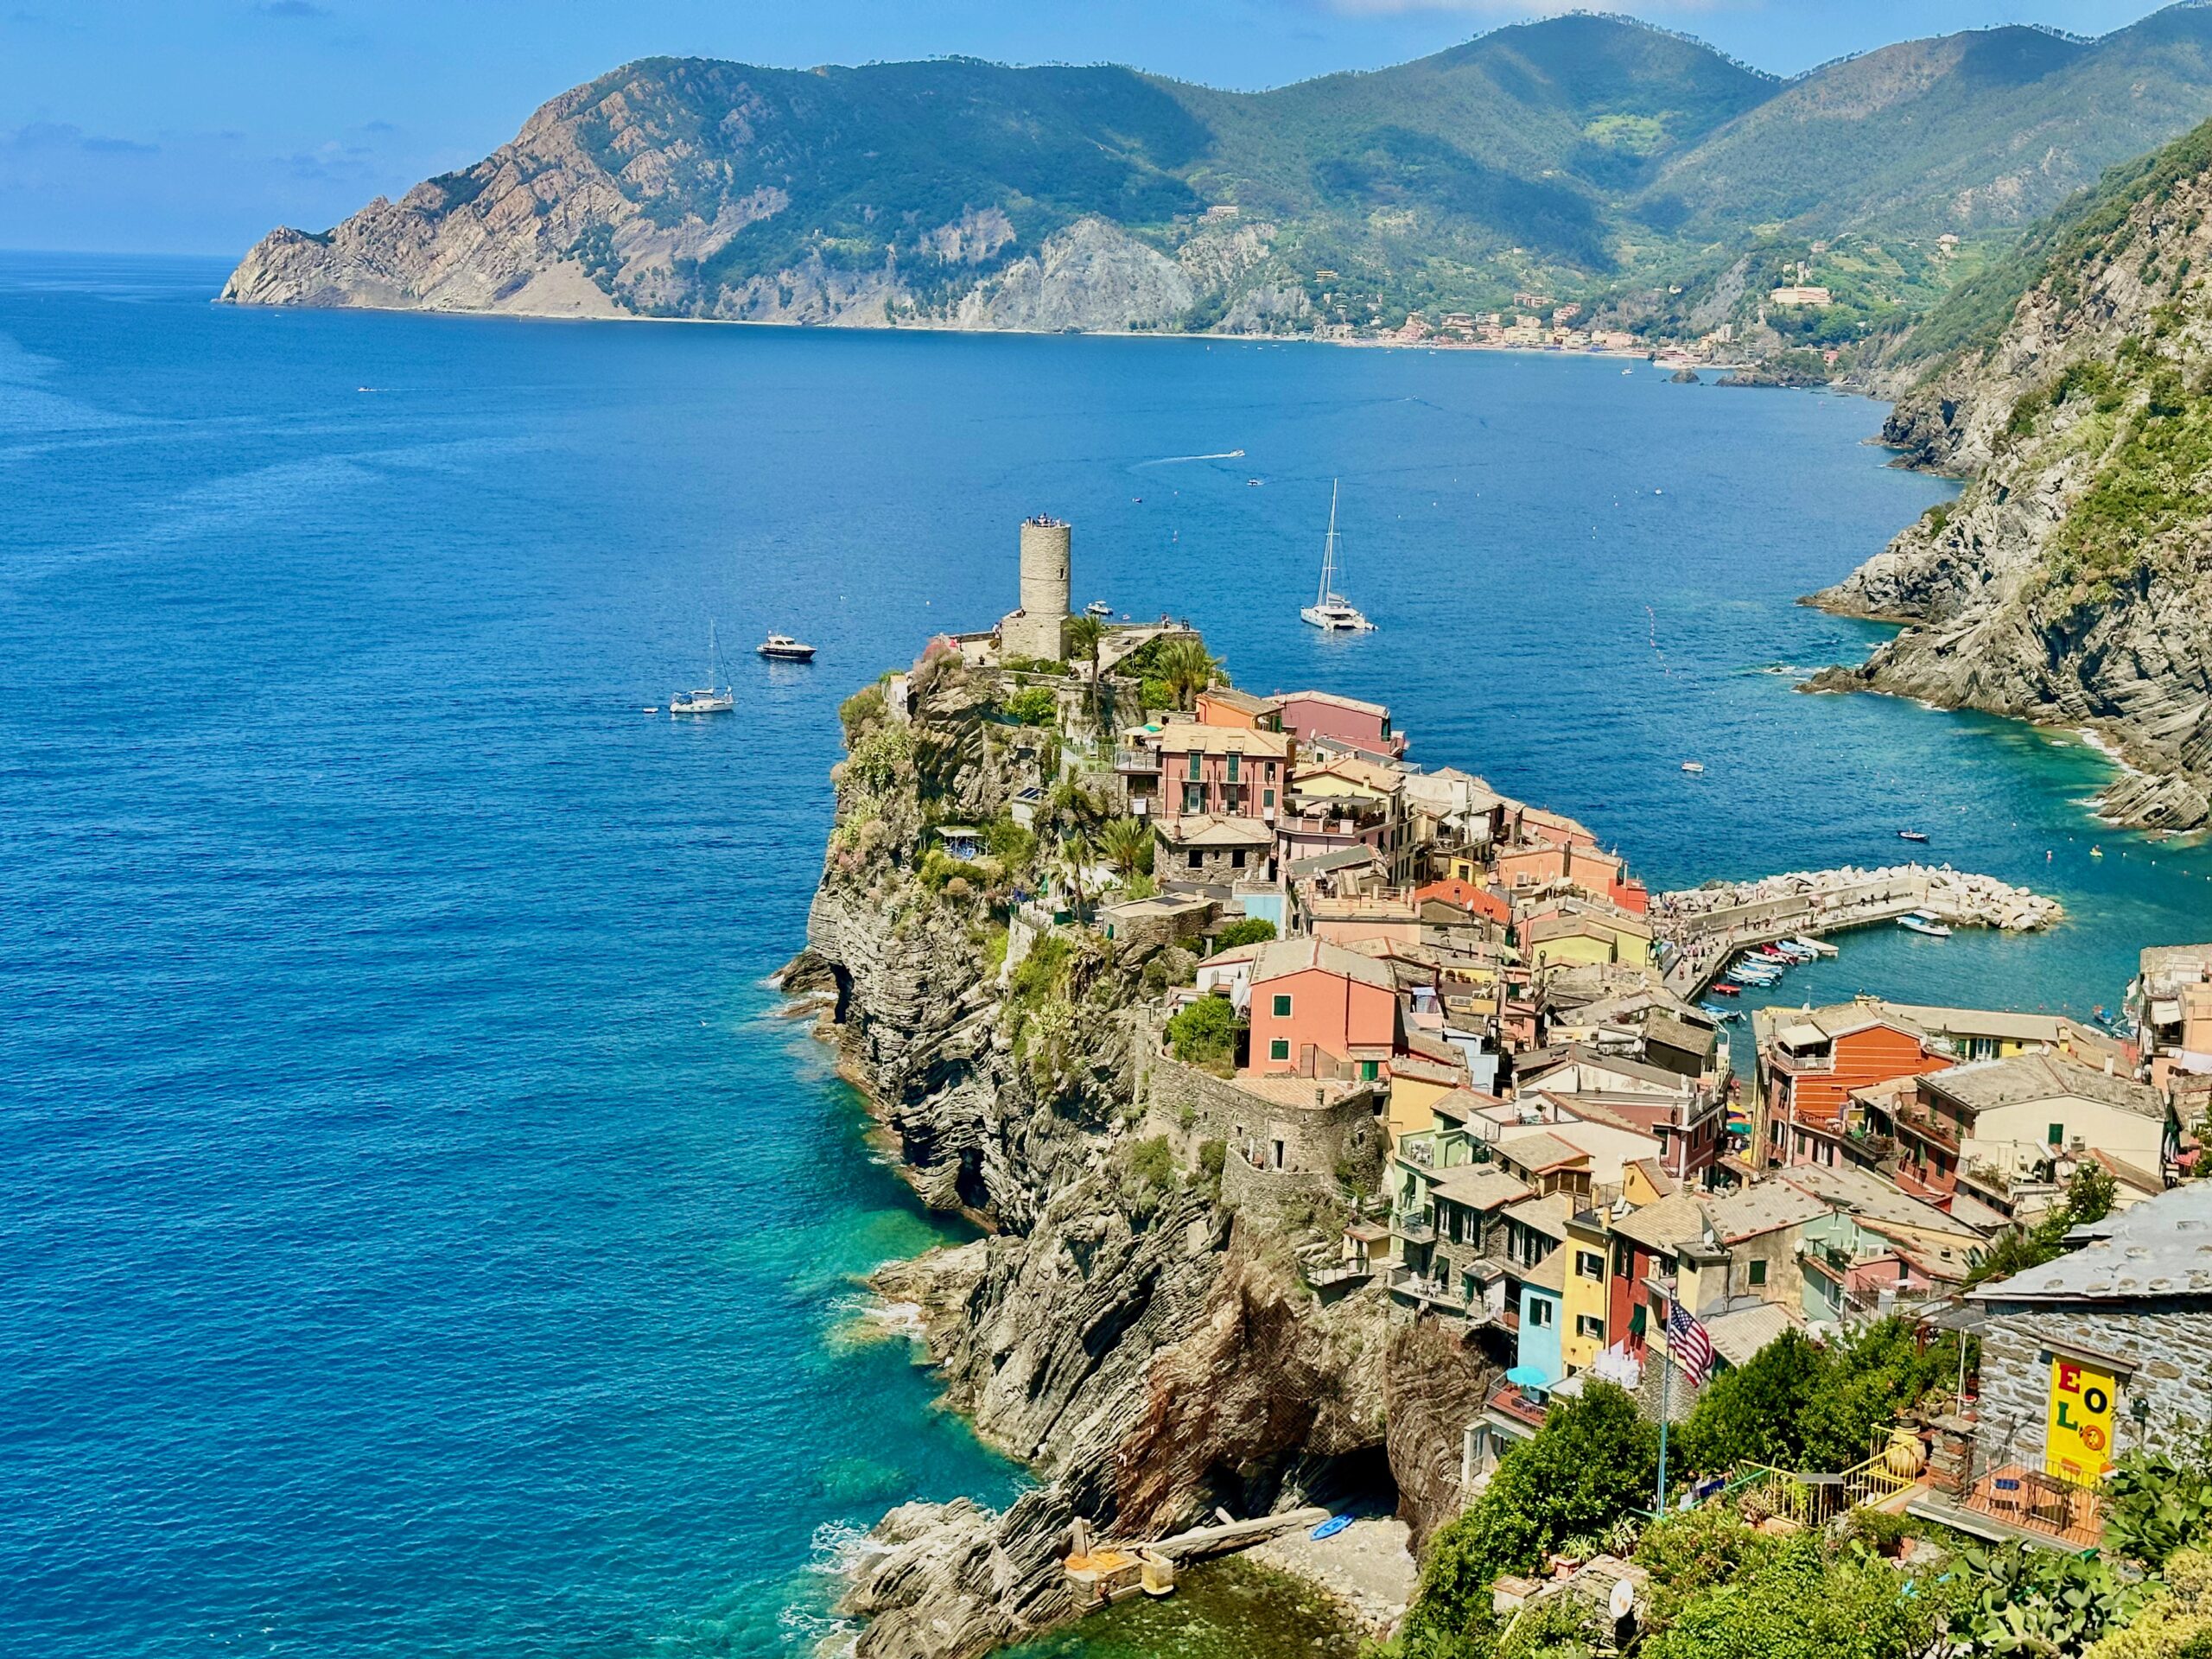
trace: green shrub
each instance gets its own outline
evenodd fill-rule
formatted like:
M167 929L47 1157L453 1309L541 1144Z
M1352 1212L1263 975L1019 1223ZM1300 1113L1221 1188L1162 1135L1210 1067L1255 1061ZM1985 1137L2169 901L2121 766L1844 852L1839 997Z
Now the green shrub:
M1237 1044L1246 1027L1226 996L1209 994L1196 999L1168 1020L1166 1029L1175 1058L1187 1064L1218 1070L1233 1065Z
M2108 1547L2154 1568L2161 1567L2179 1549L2212 1539L2212 1471L2160 1456L2138 1452L2123 1457L2106 1485L2105 1541Z
M1936 1644L1948 1599L1931 1584L1904 1584L1887 1564L1859 1554L1831 1555L1817 1533L1791 1537L1723 1587L1687 1601L1672 1624L1644 1645L1649 1659L1917 1659Z
M1160 1192L1172 1192L1179 1183L1172 1150L1165 1136L1154 1136L1134 1142L1124 1152L1124 1167L1129 1178L1140 1189Z
M978 866L955 858L938 848L931 848L925 854L918 873L922 884L933 893L945 893L956 880L964 883L963 888L952 896L960 897L988 885L988 876Z
M984 827L986 849L1009 877L1017 877L1028 869L1034 856L1036 843L1035 835L1007 817L1002 816Z
M1247 918L1231 923L1223 928L1216 937L1214 943L1217 952L1273 940L1277 935L1274 925L1263 918Z
M1066 664L1051 659L1025 656L1016 656L1004 659L1002 667L1012 672L1062 677L1067 677L1071 671Z
M1047 687L1030 687L1016 691L1006 700L1002 709L1007 717L1016 724L1039 728L1052 725L1058 708L1056 694Z
M887 717L887 703L880 685L870 685L852 695L840 704L839 715L848 749L854 747L865 734Z
M1623 1513L1651 1502L1656 1467L1656 1428L1642 1419L1631 1398L1615 1384L1592 1380L1580 1396L1555 1398L1543 1426L1531 1440L1509 1451L1475 1503L1434 1536L1424 1564L1421 1586L1404 1627L1408 1656L1443 1656L1458 1651L1461 1633L1487 1622L1491 1585L1501 1573L1529 1571L1567 1538L1600 1533Z

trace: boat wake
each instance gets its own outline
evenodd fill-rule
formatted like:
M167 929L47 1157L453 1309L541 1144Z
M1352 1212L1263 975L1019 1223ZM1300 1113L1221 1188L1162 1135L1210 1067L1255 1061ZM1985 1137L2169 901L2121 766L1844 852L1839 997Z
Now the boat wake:
M1160 466L1230 459L1242 459L1247 453L1242 448L1227 452L1159 458L1135 463L1133 469Z

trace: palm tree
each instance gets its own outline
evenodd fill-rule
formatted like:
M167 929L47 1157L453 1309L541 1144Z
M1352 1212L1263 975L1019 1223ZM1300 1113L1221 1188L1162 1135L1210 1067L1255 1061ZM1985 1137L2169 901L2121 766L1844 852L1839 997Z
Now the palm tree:
M1221 664L1205 650L1203 641L1192 636L1171 639L1160 652L1154 664L1154 674L1166 686L1179 708L1192 705L1198 695L1211 687L1219 677Z
M1107 822L1098 831L1098 848L1125 879L1140 872L1149 861L1152 846L1152 832L1147 824L1135 817L1120 817Z
M1093 728L1096 728L1100 721L1100 650L1105 628L1102 620L1088 614L1077 614L1069 617L1063 625L1063 652L1071 658L1087 661L1090 670L1088 700Z

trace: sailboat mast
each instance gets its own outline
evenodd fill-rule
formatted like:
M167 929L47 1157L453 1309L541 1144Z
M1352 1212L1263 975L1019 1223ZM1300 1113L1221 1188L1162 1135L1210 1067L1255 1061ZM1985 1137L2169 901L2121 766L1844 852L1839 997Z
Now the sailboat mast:
M1334 578L1335 551L1337 537L1336 525L1338 486L1338 480L1332 480L1331 512L1325 543L1325 556L1320 583L1320 591L1316 601L1317 606L1325 605L1332 594Z

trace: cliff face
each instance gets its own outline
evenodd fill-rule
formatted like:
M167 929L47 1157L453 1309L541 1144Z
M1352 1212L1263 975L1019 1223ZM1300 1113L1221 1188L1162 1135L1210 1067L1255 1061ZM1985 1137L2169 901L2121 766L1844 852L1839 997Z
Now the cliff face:
M1158 173L1156 155L1187 151L1197 129L1173 100L1125 71L1084 72L1104 82L1074 108L1013 105L1010 73L948 65L934 86L882 90L854 71L812 75L719 63L662 60L633 66L564 94L537 110L514 140L474 166L418 185L397 203L380 198L327 233L279 228L251 251L222 289L224 301L251 304L467 310L588 316L658 316L865 326L912 322L961 327L1102 330L1174 326L1203 302L1218 315L1242 301L1247 327L1261 327L1287 306L1263 279L1274 229L1185 222L1162 251L1085 204L1120 202L1163 221L1195 205L1186 187ZM900 180L908 149L934 139L984 151L1015 148L1015 177L998 178L966 156L930 157L944 178ZM1113 125L1091 133L1078 130L1098 102L1111 102Z
M1944 361L1899 402L1884 433L1911 464L1969 477L1960 500L1932 511L1849 577L1812 599L1826 608L1907 625L1858 669L1828 671L1813 683L1821 690L1869 689L2106 734L2135 771L2107 791L2104 810L2124 821L2177 830L2204 823L2212 798L2212 310L2203 283L2212 270L2212 129L2199 129L2056 232L2040 274L1993 340Z
M927 676L916 720L868 724L839 771L839 813L803 954L786 982L836 992L835 1040L926 1198L978 1216L996 1230L975 1243L884 1269L878 1287L925 1309L929 1356L947 1396L989 1440L1033 1465L1042 1483L1001 1515L967 1503L906 1505L886 1518L846 1606L868 1621L858 1650L871 1659L956 1659L1002 1644L1072 1612L1060 1566L1077 1515L1105 1535L1146 1540L1205 1520L1217 1504L1251 1516L1384 1466L1383 1393L1390 1385L1382 1298L1372 1292L1322 1308L1300 1283L1283 1235L1223 1208L1202 1175L1142 1173L1128 1154L1143 1134L1129 1067L1132 1020L1154 952L1118 952L1087 935L1072 936L1056 977L1027 975L1001 987L989 946L992 912L983 893L922 881L924 800L935 817L989 823L1035 772L986 719L978 691L950 669Z

